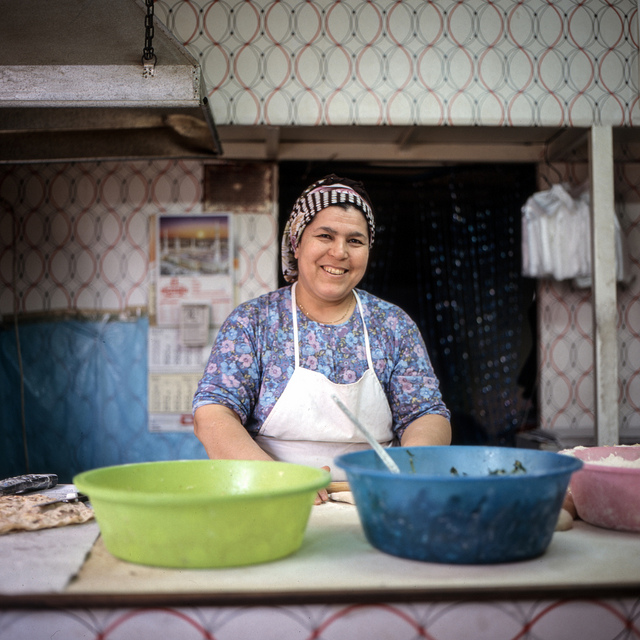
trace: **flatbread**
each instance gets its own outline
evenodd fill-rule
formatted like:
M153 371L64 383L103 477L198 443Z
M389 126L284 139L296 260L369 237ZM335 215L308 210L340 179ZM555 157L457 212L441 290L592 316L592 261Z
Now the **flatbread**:
M93 508L81 502L57 503L41 507L37 505L52 501L51 496L40 494L31 494L29 495L18 495L0 496L0 535L13 531L24 530L35 530L65 526L71 524L84 523L94 518Z

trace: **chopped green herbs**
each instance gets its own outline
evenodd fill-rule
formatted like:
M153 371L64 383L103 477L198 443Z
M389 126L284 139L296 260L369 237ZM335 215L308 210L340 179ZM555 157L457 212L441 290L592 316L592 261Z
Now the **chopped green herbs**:
M526 473L526 470L522 463L517 459L514 463L513 468L509 473L504 469L489 470L488 475L512 475L520 473ZM451 475L456 476L467 476L466 472L461 474L453 465L450 470Z
M460 474L456 468L452 466L450 470L450 473L455 476L460 476ZM461 475L465 476L468 474L464 473Z
M526 469L518 459L514 463L513 468L510 473L504 469L490 470L488 475L507 475L508 473L512 475L519 473L526 473Z
M407 453L409 457L409 463L411 468L411 472L413 473L417 473L416 472L413 459L414 455L408 449Z

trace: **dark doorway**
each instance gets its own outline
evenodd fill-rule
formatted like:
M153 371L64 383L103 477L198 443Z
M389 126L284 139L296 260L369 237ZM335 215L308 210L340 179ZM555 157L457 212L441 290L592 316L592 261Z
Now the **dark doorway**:
M371 255L369 269L360 287L405 309L420 327L440 382L444 399L451 411L454 443L512 445L524 422L535 422L535 320L534 281L521 277L521 207L537 186L535 165L509 164L489 164L420 168L370 166L364 163L282 162L279 170L280 233L294 202L306 186L331 172L362 181L371 197L376 219L376 239Z

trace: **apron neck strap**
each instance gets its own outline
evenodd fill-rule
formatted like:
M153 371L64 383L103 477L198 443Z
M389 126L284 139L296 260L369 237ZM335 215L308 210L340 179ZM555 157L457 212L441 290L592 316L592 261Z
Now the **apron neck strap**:
M293 333L294 348L295 360L295 369L299 368L299 349L298 332L297 311L297 307L295 291L297 285L297 281L293 283L291 290L292 311Z
M353 294L354 294L359 311L363 327L366 354L369 368L373 370L373 364L371 352L368 332L365 320L364 315L362 304L359 296L355 289L353 289Z

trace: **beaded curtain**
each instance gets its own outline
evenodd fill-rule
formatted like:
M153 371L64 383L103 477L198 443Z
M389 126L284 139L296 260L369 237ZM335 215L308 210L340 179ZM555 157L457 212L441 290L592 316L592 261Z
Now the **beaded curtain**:
M535 419L535 414L529 415L535 397L529 399L534 383L520 375L534 340L527 316L533 301L534 281L521 276L521 244L520 205L535 188L535 168L529 165L464 166L426 169L377 169L359 165L314 164L311 172L294 163L283 163L281 170L281 227L293 202L305 185L331 171L363 181L372 199L376 220L376 236L367 273L359 286L402 307L417 322L425 341L447 405L451 411L455 443L513 444L516 432L526 419Z

